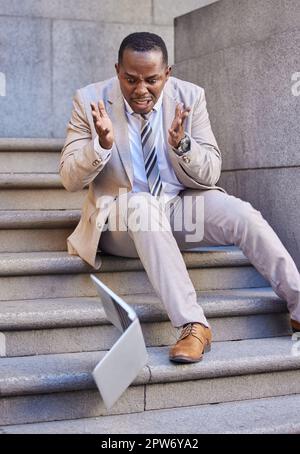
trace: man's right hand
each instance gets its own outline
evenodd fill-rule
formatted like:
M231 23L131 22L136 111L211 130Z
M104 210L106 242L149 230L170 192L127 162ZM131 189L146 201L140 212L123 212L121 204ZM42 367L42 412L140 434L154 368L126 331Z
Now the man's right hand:
M113 146L114 140L113 128L112 123L105 109L104 103L101 99L98 104L94 103L91 103L91 107L94 124L97 134L98 134L100 146L105 149L109 149Z

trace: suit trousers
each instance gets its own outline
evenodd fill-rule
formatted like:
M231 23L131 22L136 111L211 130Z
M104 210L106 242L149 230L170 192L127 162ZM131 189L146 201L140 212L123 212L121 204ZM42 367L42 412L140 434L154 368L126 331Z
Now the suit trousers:
M144 192L123 194L116 199L107 222L107 229L102 232L99 244L101 251L114 255L128 257L139 257L154 289L163 304L174 327L178 327L191 322L199 322L210 326L201 307L197 302L196 292L189 276L181 251L201 246L237 245L254 266L270 284L277 295L286 301L292 319L300 322L300 275L293 260L272 228L262 216L251 204L240 199L217 190L203 190L186 189L166 204L161 203L149 193Z

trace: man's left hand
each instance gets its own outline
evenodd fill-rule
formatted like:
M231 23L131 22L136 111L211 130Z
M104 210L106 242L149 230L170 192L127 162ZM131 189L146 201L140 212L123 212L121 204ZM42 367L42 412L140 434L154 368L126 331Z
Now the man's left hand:
M183 138L185 135L184 126L184 122L185 120L188 116L191 109L188 107L184 109L182 104L178 103L176 107L175 113L175 117L173 121L170 129L168 130L169 134L168 143L174 148L178 148L180 142Z

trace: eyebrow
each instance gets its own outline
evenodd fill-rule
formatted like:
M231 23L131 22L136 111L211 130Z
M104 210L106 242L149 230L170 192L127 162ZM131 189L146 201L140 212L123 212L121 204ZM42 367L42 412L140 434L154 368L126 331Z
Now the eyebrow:
M147 79L155 78L159 77L159 74L154 74L156 75L152 75L145 78ZM125 72L125 75L133 78L137 78L138 77L129 73Z

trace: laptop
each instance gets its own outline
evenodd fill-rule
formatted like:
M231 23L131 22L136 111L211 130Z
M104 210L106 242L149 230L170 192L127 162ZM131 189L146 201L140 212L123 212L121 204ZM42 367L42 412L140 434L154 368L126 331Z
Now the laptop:
M131 307L94 275L90 276L96 287L102 303L107 319L120 331L121 335L117 341L99 362L93 371L92 374L107 409L110 409L133 381L141 370L148 363L148 356L143 335L138 317L132 307Z

